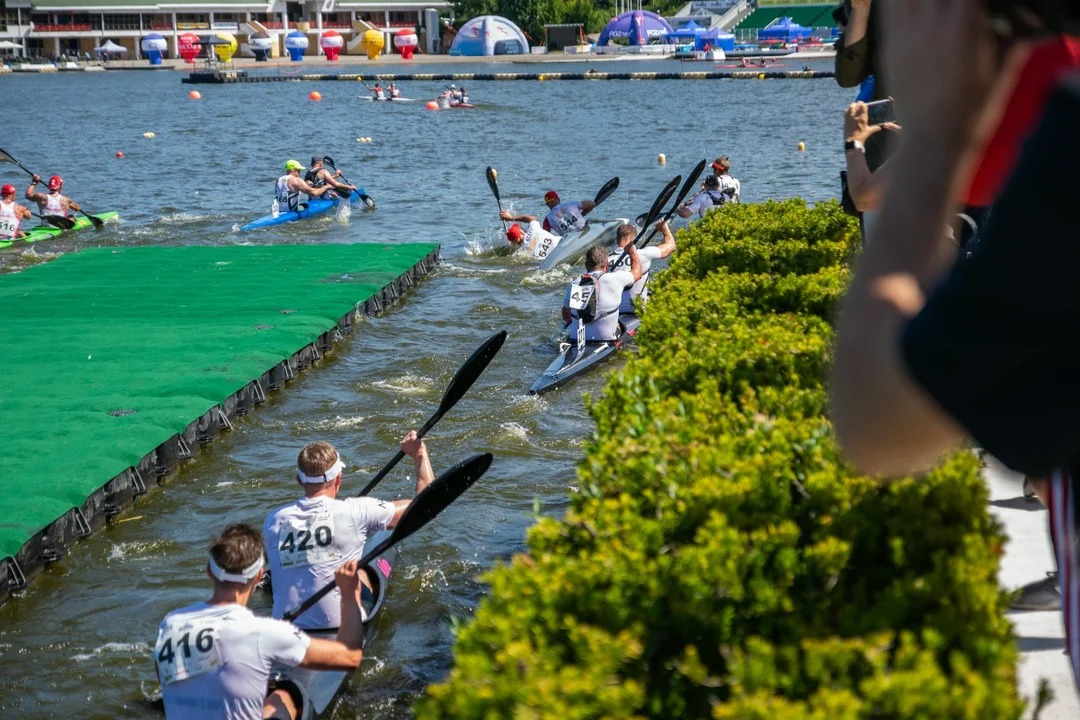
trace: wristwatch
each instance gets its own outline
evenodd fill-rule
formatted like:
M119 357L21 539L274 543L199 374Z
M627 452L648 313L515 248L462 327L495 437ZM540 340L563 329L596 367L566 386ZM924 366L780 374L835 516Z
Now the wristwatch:
M855 150L865 152L865 146L861 141L857 140L845 140L844 151L849 152Z

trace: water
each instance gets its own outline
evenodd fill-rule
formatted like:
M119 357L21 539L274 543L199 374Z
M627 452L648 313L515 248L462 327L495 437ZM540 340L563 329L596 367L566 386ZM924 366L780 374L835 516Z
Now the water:
M428 437L436 473L473 452L492 451L497 459L488 475L432 525L403 544L396 580L362 667L336 718L400 718L427 684L444 676L451 664L451 619L469 617L485 591L478 577L493 563L520 551L535 510L558 515L575 489L574 466L592 429L580 396L603 387L600 372L541 399L526 397L525 390L554 355L562 290L572 274L566 268L539 275L529 263L494 252L505 245L483 168L497 167L504 200L518 212L542 213L542 192L556 187L565 199L589 198L614 174L622 186L596 215L633 217L646 210L668 179L705 157L730 156L746 202L800 195L814 201L834 196L842 162L841 110L853 95L830 81L642 81L469 83L470 96L482 109L426 112L422 103L359 103L360 83L307 83L201 86L202 101L191 102L177 72L0 77L9 122L2 145L32 170L65 176L65 191L92 211L119 210L123 221L100 234L89 231L20 252L0 253L0 272L16 271L81 247L242 243L330 243L440 241L444 263L383 316L362 321L357 332L323 362L266 402L108 529L81 544L0 609L0 713L5 717L154 718L144 696L156 685L149 653L159 620L170 610L208 596L204 554L210 533L238 520L259 525L269 509L296 496L292 475L297 449L318 438L334 443L347 461L346 488L356 489L393 454L399 436L426 420L459 363L490 334L505 327L511 339L477 386ZM374 215L355 209L346 226L328 217L250 234L236 232L237 226L269 211L273 183L290 157L305 163L313 152L327 153L379 203ZM405 462L380 485L378 497L407 498L414 481ZM433 98L442 83L402 83L405 97ZM605 63L604 70L672 69L675 62L645 63ZM0 166L0 179L24 189L25 179L13 166ZM256 596L257 610L269 611L268 598ZM324 95L321 104L306 99L313 88Z

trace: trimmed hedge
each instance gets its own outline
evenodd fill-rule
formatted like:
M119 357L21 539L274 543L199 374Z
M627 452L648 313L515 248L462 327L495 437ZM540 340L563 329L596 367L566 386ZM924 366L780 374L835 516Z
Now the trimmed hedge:
M639 337L639 350L590 408L598 428L578 472L580 488L563 520L543 519L528 533L529 552L490 572L491 593L458 635L453 673L416 705L418 718L711 718L738 720L789 718L953 718L997 720L1020 717L1023 707L1015 686L1016 650L996 577L1005 537L986 510L988 499L975 455L959 452L923 478L883 483L855 474L839 454L827 417L824 383L835 305L843 292L859 231L834 201L810 209L800 200L727 207L682 232L670 269L656 278Z

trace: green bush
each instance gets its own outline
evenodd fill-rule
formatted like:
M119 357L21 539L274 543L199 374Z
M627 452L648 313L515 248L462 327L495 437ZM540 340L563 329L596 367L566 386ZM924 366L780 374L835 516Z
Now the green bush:
M799 201L725 207L682 233L670 269L657 277L639 337L639 351L589 408L598 428L578 472L580 488L563 520L543 519L528 533L528 553L489 573L490 594L458 636L453 673L416 705L419 718L693 718L755 719L954 718L997 720L1020 717L1023 707L1015 688L1016 650L996 577L1004 536L990 516L978 458L960 452L923 477L883 483L853 473L839 453L827 418L824 383L834 309L847 280L858 231L834 201L811 209Z

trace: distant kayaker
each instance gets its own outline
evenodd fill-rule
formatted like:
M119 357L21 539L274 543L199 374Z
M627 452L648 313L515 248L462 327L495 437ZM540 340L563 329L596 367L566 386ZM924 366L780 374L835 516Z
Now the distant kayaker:
M633 244L627 244L627 251L630 264L630 270L609 271L608 251L600 246L592 248L586 255L586 273L569 285L565 294L562 312L563 322L569 324L570 340L576 339L579 322L585 321L585 341L608 341L617 339L620 333L619 322L619 311L622 304L623 291L631 287L643 277L639 255Z
M585 215L595 208L595 203L589 200L561 203L558 193L551 189L544 195L544 201L549 210L543 222L543 228L557 235L561 236L584 229L586 225Z
M271 572L274 602L272 616L278 618L307 599L333 578L335 568L346 559L359 557L367 540L376 532L394 527L410 504L412 500L384 501L368 497L339 498L344 466L335 448L326 442L315 442L300 451L295 479L304 490L304 497L271 511L263 526L265 549ZM335 591L325 596L313 607L297 619L297 626L307 629L336 629L341 619L339 599ZM419 494L435 479L426 447L415 431L410 431L400 443L401 451L413 458L416 477L415 493ZM370 608L375 602L367 572L360 571L361 593Z
M676 209L677 214L683 218L690 218L696 213L700 219L707 213L726 204L728 198L721 190L721 181L715 174L706 177L701 190L694 198Z
M51 176L47 182L48 194L35 191L41 180L40 176L33 174L32 181L25 194L26 199L37 203L40 215L68 217L70 211L77 211L82 210L80 206L62 194L63 179L59 176Z
M661 220L655 226L656 230L662 233L663 241L660 245L646 247L636 251L641 267L642 277L631 287L624 291L619 313L628 314L636 313L634 299L640 296L643 304L648 298L648 285L652 262L669 257L676 248L676 241L666 220ZM621 225L617 232L617 249L609 255L609 271L629 269L630 263L629 253L623 258L623 252L637 235L637 228L631 224Z
M348 190L349 191L356 190L356 186L343 183L335 179L343 174L339 170L335 170L332 174L328 169L324 167L324 157L321 155L314 155L311 160L310 168L305 175L304 181L312 187L317 189L329 186L334 189Z
M283 212L295 212L303 208L299 201L301 192L305 193L312 197L319 197L332 190L332 186L328 184L318 188L313 187L298 175L305 167L296 160L288 160L286 164L286 173L277 180L275 187L275 197L273 205L273 213L275 217Z
M728 157L724 156L716 159L711 166L712 174L719 179L721 192L727 197L728 201L737 203L740 201L741 183L736 179L730 175L731 164Z
M388 88L390 100L401 99L401 94L395 83L391 82Z
M355 560L344 562L334 575L340 627L334 640L310 637L290 623L254 615L246 606L263 575L263 540L258 532L245 524L230 525L212 544L206 570L214 585L211 599L169 613L161 623L153 652L167 720L256 720L266 717L295 718L298 714L294 700L284 689L266 695L271 670L274 665L352 671L361 663L364 632L361 607L360 571Z
M29 220L32 216L31 210L15 202L15 196L16 190L14 186L9 184L4 184L0 189L0 240L10 240L26 235L18 229L23 220Z
M379 83L376 83L375 87L373 91L374 96L375 100L385 100L385 93L383 89Z
M467 92L464 86L462 86L459 91L458 96L458 104L469 104L469 99L467 95Z
M500 214L501 219L515 223L506 230L507 241L518 246L533 258L542 261L559 243L561 237L544 230L535 216L527 215L514 216L504 209ZM519 223L526 223L524 230Z

